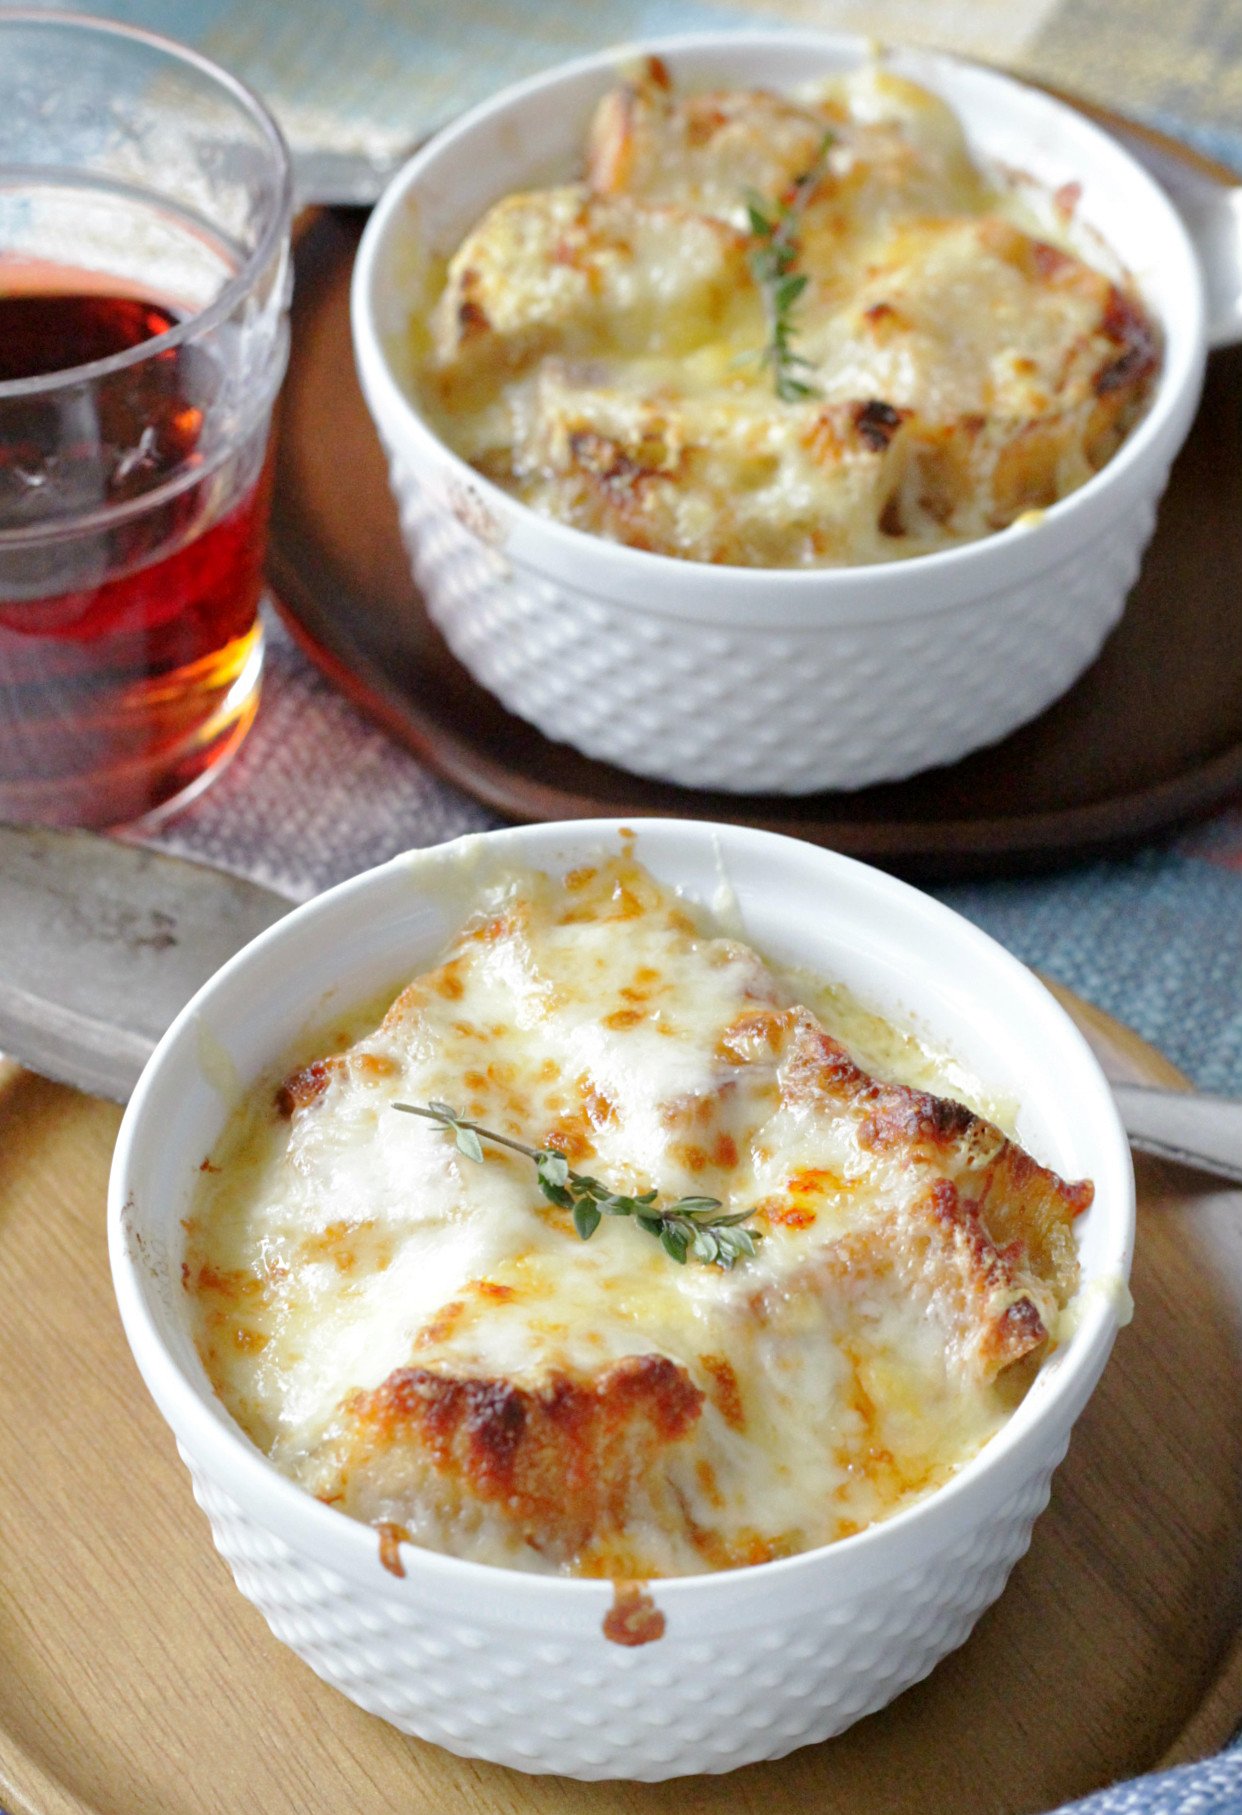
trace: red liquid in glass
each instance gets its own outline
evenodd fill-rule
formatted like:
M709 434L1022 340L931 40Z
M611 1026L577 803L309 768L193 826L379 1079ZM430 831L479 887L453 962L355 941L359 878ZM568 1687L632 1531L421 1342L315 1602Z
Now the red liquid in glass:
M0 444L0 816L100 826L133 821L193 787L240 741L254 713L261 634L256 620L267 512L267 468L251 465L230 495L228 471L208 470L198 450L216 376L201 347L173 347L134 365L76 431L72 407L63 407L53 438L45 406L25 439L9 402ZM0 297L0 382L45 376L135 348L172 327L178 316L163 305L131 296L22 294ZM46 591L6 552L3 532L22 523L23 492L54 484L73 510L102 513L91 536L67 535L64 524L38 516ZM164 478L189 470L189 482L171 498L141 503ZM192 476L196 459L206 467L201 480Z

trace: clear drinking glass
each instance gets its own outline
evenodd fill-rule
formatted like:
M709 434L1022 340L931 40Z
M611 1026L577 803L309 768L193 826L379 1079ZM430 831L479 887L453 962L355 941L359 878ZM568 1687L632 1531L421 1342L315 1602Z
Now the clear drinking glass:
M271 115L243 85L193 52L139 30L81 16L0 8L0 817L97 826L132 822L182 803L211 777L244 736L256 709L263 652L258 607L268 502L271 411L287 360L291 183L287 150Z

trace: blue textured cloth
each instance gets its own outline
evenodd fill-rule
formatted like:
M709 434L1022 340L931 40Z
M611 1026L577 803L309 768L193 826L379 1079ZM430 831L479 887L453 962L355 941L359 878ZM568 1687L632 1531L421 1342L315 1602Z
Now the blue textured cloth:
M1129 859L1080 866L1052 877L961 885L934 891L1022 958L1138 1030L1205 1089L1242 1095L1242 873L1168 844L1150 847Z
M1105 1790L1063 1807L1077 1815L1235 1815L1242 1810L1242 1752L1232 1752L1172 1771L1130 1781Z

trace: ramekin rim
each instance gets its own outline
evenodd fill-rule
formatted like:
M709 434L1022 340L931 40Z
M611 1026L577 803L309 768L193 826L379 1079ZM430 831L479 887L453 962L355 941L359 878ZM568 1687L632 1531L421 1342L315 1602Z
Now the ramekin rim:
M149 339L112 355L31 378L0 381L0 403L89 383L148 360L187 342L225 321L275 255L290 229L294 200L292 160L287 140L271 108L250 84L200 50L162 32L121 19L108 18L76 9L63 10L27 5L0 5L0 26L26 26L65 33L85 29L107 37L155 49L209 77L239 105L259 127L278 172L275 204L253 248L208 304Z
M616 838L627 820L602 818L496 829L397 856L304 902L228 960L183 1008L158 1044L126 1109L116 1143L108 1192L108 1240L114 1289L127 1338L146 1385L180 1443L232 1497L265 1504L269 1529L275 1509L301 1549L362 1584L376 1585L374 1529L322 1504L276 1468L222 1409L211 1407L202 1390L172 1357L156 1325L125 1227L135 1189L134 1154L151 1093L170 1054L197 1032L200 1015L220 985L317 914L332 913L398 875L408 884L411 859L445 861L475 841L521 846L549 830L582 842ZM1085 1388L1089 1397L1117 1330L1117 1311L1107 1295L1087 1293L1077 1326L1058 1355L1036 1411L1024 1423L1021 1406L983 1449L929 1496L851 1537L750 1567L658 1579L654 1586L665 1604L725 1593L721 1585L781 1581L792 1572L818 1569L830 1573L861 1562L878 1544L896 1547L917 1521L933 1533L963 1500L986 1497L989 1485L1057 1423L1056 1413ZM804 860L868 879L866 884L954 930L992 966L998 965L1017 993L1076 1058L1102 1113L1099 1174L1111 1174L1116 1218L1096 1280L1128 1279L1134 1239L1134 1189L1128 1142L1106 1081L1081 1032L1034 973L973 923L911 885L849 857L777 833L707 821L639 818L639 837L710 838L719 847L731 843L794 846ZM608 1581L540 1574L452 1556L410 1544L402 1548L407 1580L390 1579L392 1592L416 1593L419 1581L465 1592L489 1586L550 1608L612 1592Z
M705 563L629 546L544 516L473 468L432 429L392 369L375 318L376 266L406 197L436 157L505 108L534 99L550 87L642 54L671 56L730 45L832 47L865 51L869 41L857 34L758 26L737 31L699 31L645 38L569 59L506 86L433 134L394 175L364 228L350 283L350 310L355 358L368 406L381 430L399 428L477 494L502 522L510 516L532 540L542 540L550 553L611 567L617 579L640 587L708 584L722 596L775 585L788 595L822 592L826 606L834 592L894 590L905 579L970 574L969 597L987 593L1002 575L1007 583L1040 571L1073 544L1095 534L1099 526L1081 522L1138 467L1158 465L1165 439L1189 397L1196 396L1206 356L1206 299L1202 269L1182 218L1155 178L1095 120L1044 89L969 58L919 46L891 46L927 62L966 70L1037 100L1121 160L1149 191L1148 200L1165 218L1181 248L1188 317L1178 337L1178 361L1169 362L1169 323L1158 314L1165 345L1158 381L1143 416L1103 467L1081 486L1045 510L1038 524L1016 525L945 549L885 562L813 568L761 567ZM913 615L958 603L959 592L938 599L920 596L910 602Z

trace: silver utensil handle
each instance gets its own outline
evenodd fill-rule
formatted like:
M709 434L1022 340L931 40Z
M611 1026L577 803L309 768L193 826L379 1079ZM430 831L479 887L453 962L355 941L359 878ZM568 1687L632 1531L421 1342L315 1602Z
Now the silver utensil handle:
M1132 1146L1242 1184L1242 1101L1131 1084L1112 1085Z

